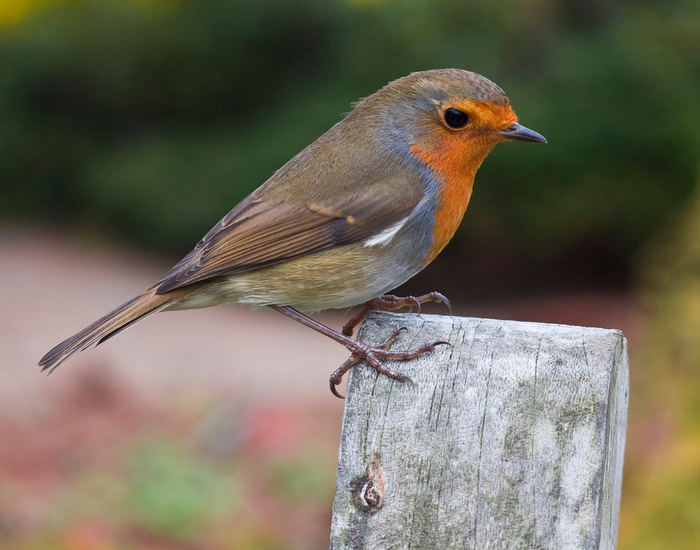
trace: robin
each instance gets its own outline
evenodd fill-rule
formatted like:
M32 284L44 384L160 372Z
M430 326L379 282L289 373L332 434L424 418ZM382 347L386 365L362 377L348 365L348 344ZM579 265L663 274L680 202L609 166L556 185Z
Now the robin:
M387 348L402 329L392 332L383 343L373 346L351 339L354 328L374 309L393 309L429 301L446 302L445 296L435 292L418 297L400 298L384 294L423 270L449 242L459 225L470 200L476 171L496 143L511 140L546 142L545 137L520 125L506 95L495 83L475 73L457 69L420 71L394 81L358 103L347 116L283 166L273 176L229 212L176 266L143 292L52 349L38 362L42 369L54 369L73 354L100 343L155 312L207 307L227 302L269 307L345 345L352 355L329 379L333 394L347 369L362 359L395 380L412 382L408 377L385 366L383 360L405 360L430 351L444 342L433 342L409 351L392 351ZM339 333L301 313L361 305L365 306Z

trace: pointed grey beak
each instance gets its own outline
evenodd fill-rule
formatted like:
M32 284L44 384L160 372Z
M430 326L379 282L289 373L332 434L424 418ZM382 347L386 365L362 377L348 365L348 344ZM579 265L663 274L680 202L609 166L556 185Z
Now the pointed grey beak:
M512 140L547 143L547 140L540 134L521 125L516 123L504 130L497 132L502 138Z

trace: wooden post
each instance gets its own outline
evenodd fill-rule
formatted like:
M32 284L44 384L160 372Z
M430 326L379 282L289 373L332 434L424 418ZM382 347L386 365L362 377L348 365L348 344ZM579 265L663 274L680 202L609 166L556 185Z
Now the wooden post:
M390 365L413 378L415 386L390 380L363 363L353 368L346 400L330 544L331 549L421 550L614 549L616 545L628 397L628 369L626 341L620 331L593 328L482 319L378 312L366 319L359 339L377 344L395 328L405 325L409 330L398 338L392 349L407 349L431 341L446 340L452 343L417 359Z

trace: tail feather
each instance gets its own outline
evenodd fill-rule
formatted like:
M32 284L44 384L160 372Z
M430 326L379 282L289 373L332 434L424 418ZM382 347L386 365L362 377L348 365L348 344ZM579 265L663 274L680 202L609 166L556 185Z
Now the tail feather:
M139 321L165 308L172 300L172 296L156 294L155 289L150 289L135 297L93 323L81 331L54 347L40 360L39 365L43 371L49 369L49 373L53 372L58 366L72 355L93 345L97 345Z

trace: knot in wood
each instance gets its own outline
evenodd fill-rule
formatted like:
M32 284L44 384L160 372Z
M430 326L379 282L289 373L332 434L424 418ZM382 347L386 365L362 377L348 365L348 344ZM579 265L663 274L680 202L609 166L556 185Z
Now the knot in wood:
M372 515L376 513L384 506L385 494L386 480L381 463L376 455L372 454L366 467L365 482L360 492L360 496L362 503Z

